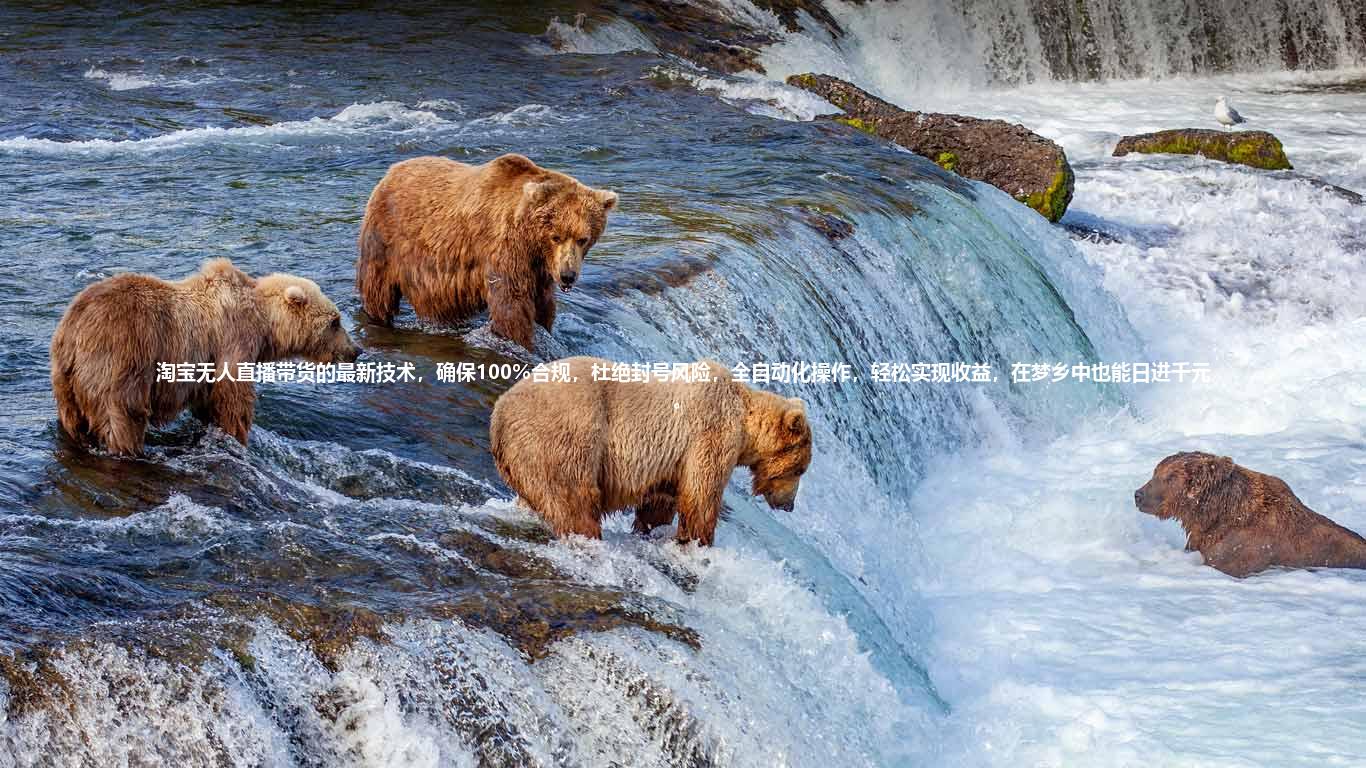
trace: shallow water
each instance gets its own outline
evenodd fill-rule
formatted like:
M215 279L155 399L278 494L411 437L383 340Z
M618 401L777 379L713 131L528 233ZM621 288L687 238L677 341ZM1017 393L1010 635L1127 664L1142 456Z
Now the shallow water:
M1199 160L1107 156L1121 133L1200 121L1216 90L1282 137L1298 172L1366 192L1359 73L1249 76L974 92L908 88L851 64L855 79L897 101L1019 120L1065 145L1079 178L1065 226L1106 236L1075 238L996 192L839 126L805 122L825 106L763 78L722 78L646 52L624 22L598 32L550 22L565 9L535 6L329 15L231 7L86 16L12 13L0 63L0 213L11 255L1 266L0 644L16 655L0 669L0 765L43 764L45 755L78 755L97 765L155 752L173 764L352 765L1319 765L1363 762L1363 577L1352 573L1273 573L1238 583L1198 564L1174 527L1139 516L1130 499L1160 457L1179 449L1210 449L1286 479L1310 506L1355 529L1366 528L1366 327L1361 296L1366 210L1294 176L1267 176ZM1001 380L984 386L873 383L772 385L808 400L820 450L791 515L749 501L738 476L713 550L633 537L624 518L610 521L604 542L555 542L508 498L487 456L487 410L509 382L437 383L436 362L515 362L455 329L425 327L407 315L393 331L363 325L352 286L354 239L366 195L391 161L428 152L479 162L513 150L623 195L580 285L562 298L553 349L633 360L815 361L992 363ZM46 376L46 345L63 307L82 286L122 269L181 276L211 256L228 256L250 272L291 271L313 277L338 304L368 360L413 361L427 380L406 385L263 385L249 449L186 420L156 435L147 461L118 461L78 451L58 436ZM1211 363L1209 385L1008 385L1010 363L1185 359ZM799 34L769 54L772 76L831 62Z

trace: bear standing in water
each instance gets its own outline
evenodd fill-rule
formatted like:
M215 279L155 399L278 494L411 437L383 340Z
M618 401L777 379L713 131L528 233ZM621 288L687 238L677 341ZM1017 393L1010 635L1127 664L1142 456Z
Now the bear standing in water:
M1230 458L1197 452L1184 452L1167 457L1158 464L1151 479L1135 493L1135 503L1142 512L1164 519L1178 519L1187 534L1187 550L1200 551L1206 564L1239 579L1270 567L1310 568L1319 567L1366 568L1366 539L1307 508L1281 479L1235 465Z
M420 318L444 322L463 320L488 307L492 332L532 350L535 324L551 331L556 311L555 290L569 291L579 276L584 256L601 235L618 196L613 192L589 188L570 176L544 169L522 155L508 154L476 167L439 157L420 157L394 164L371 193L360 232L356 281L365 311L373 321L389 326L404 296Z
M360 353L341 326L338 310L311 280L281 273L253 279L223 258L207 261L199 272L175 283L140 274L121 274L88 286L72 302L55 331L50 350L51 378L61 426L74 439L99 443L117 455L141 455L147 424L168 424L186 407L245 444L254 416L254 385L221 377L225 370L236 374L237 365L300 357L319 362L354 361ZM158 363L214 363L217 382L157 382Z
M591 357L573 357L560 362L567 365L570 382L521 380L497 400L490 425L491 449L501 477L560 535L577 534L600 539L602 517L613 511L635 506L637 532L669 523L677 511L679 540L711 545L722 503L722 495L735 466L749 466L753 475L752 489L773 507L790 510L812 456L812 435L802 401L754 389L733 380L728 369L716 362L702 362L710 373L709 381L594 381L594 368L610 370L611 362Z

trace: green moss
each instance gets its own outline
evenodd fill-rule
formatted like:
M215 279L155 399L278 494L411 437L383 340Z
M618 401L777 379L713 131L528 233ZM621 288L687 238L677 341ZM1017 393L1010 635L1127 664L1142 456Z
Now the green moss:
M809 73L805 74L792 75L787 82L792 85L806 89L813 89L818 85L818 81L813 74Z
M1235 139L1228 151L1228 161L1260 169L1273 170L1290 169L1291 166L1278 139L1272 137L1253 141Z
M241 669L247 672L253 672L256 667L256 659L252 654L241 648L233 647L231 652Z
M227 183L227 186L234 189L244 189L249 186L246 181L238 180L234 180Z
M835 117L835 121L855 128L869 134L876 135L875 125L856 117Z
M956 170L959 160L958 156L952 152L946 151L940 153L935 160L936 164L948 171L953 172Z
M1266 170L1279 170L1292 168L1279 140L1265 132L1240 132L1210 136L1206 133L1190 135L1179 131L1169 131L1138 138L1130 147L1131 151L1148 154L1157 153L1198 155L1211 159Z
M1057 222L1062 216L1071 200L1073 192L1074 176L1064 157L1060 157L1057 163L1057 169L1048 186L1044 191L1028 195L1018 196L1016 199L1038 212L1051 222Z

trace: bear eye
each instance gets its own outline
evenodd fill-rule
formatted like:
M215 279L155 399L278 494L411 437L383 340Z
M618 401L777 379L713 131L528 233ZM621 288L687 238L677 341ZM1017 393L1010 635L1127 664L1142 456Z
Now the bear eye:
M578 246L582 248L586 248L589 242L587 237L582 237L577 240Z

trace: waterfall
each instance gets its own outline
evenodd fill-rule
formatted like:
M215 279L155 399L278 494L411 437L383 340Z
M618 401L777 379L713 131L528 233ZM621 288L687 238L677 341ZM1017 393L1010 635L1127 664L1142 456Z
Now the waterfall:
M1366 61L1366 2L1359 0L1059 0L875 0L861 2L827 1L825 5L841 31L836 33L808 18L803 32L768 50L762 60L771 75L786 75L796 70L794 47L815 49L825 72L868 83L889 94L967 87L1014 85L1037 81L1117 79L1289 69L1316 69L1359 66ZM847 71L830 71L842 65Z

